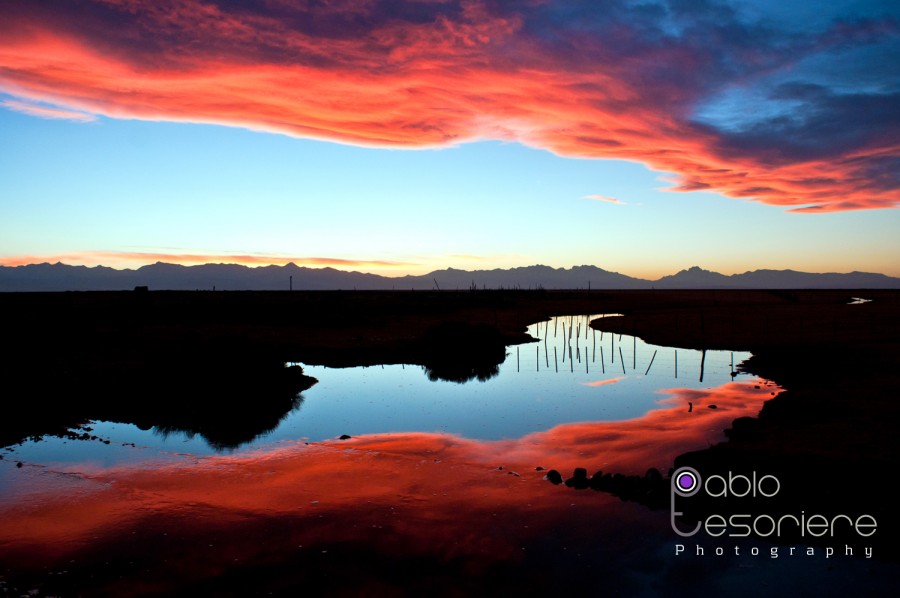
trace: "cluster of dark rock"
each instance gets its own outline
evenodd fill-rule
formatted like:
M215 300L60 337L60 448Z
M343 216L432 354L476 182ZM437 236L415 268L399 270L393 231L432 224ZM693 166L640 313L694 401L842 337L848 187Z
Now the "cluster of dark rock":
M668 506L670 480L662 475L658 469L650 468L644 476L627 476L620 473L613 474L597 471L592 477L588 478L586 468L575 468L572 477L563 480L562 475L555 469L549 470L544 478L555 485L564 484L568 487L577 490L591 489L597 491L603 491L618 497L623 500L637 502L655 510Z

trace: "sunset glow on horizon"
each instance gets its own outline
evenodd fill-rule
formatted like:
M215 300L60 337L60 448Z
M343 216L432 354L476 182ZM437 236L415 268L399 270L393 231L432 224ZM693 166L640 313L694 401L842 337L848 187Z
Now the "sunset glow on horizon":
M890 2L841 0L826 6L784 6L774 1L634 2L533 2L511 5L491 1L286 3L197 0L99 0L55 5L9 0L0 29L0 266L47 262L132 268L160 261L187 265L211 262L328 267L389 275L422 274L442 268L489 269L545 264L562 268L586 264L651 280L696 265L728 275L762 268L825 272L866 271L900 275L900 8Z
M83 265L88 267L103 266L119 269L129 269L160 262L185 266L216 263L243 265L248 267L294 265L314 268L357 269L377 270L408 269L416 264L378 260L358 260L323 257L295 257L264 255L234 255L161 253L141 252L85 252L69 254L46 256L23 256L0 258L0 266L20 266L45 263L63 263L69 265Z

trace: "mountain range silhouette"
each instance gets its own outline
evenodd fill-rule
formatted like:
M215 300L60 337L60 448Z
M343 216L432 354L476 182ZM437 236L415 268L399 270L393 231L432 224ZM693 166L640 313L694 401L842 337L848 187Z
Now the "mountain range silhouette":
M811 273L788 270L755 270L740 274L726 275L694 267L654 280L636 278L588 265L560 268L538 265L518 268L468 271L450 268L415 276L389 277L367 273L342 271L331 268L308 268L294 265L251 267L235 264L209 264L186 266L161 262L134 269L120 270L103 266L88 267L46 263L0 268L0 292L75 291L106 291L131 290L141 285L153 290L339 290L412 290L525 289L581 289L585 290L646 289L900 289L900 279L882 274L861 272L841 273Z

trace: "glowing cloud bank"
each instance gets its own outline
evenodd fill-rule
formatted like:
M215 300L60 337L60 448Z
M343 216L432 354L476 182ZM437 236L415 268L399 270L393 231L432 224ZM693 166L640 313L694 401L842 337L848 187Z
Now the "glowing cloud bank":
M900 60L900 25L888 2L870 14L828 14L826 7L813 7L816 18L750 14L730 4L714 2L541 2L506 3L472 0L438 2L361 0L314 3L166 0L151 3L123 0L47 4L15 0L5 2L0 31L0 90L13 97L4 106L38 116L86 120L94 116L223 124L352 144L406 148L446 146L477 139L513 140L565 156L635 160L674 175L673 191L707 190L802 211L831 211L895 207L900 200L900 87L895 66Z
M248 266L285 265L291 263L302 266L346 268L358 267L391 268L415 265L411 263L380 260L363 260L328 257L304 257L269 255L171 253L95 251L87 252L36 256L32 255L5 257L0 257L0 266L18 266L41 263L55 263L68 262L92 266L101 265L128 266L145 265L160 261L185 265L193 265L215 263L239 264Z

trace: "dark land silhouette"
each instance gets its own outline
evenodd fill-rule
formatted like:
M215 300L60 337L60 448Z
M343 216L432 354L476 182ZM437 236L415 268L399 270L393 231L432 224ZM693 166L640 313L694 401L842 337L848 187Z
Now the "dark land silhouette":
M612 333L634 334L651 343L685 348L748 350L754 354L741 369L775 382L786 390L766 403L757 417L733 420L725 442L676 457L671 467L692 466L705 475L754 472L776 475L783 485L777 499L743 503L749 511L771 514L869 514L878 520L878 531L865 542L875 548L875 562L898 563L900 530L889 485L898 456L897 420L900 415L900 292L883 290L771 291L642 291L286 292L0 293L0 307L5 315L1 443L61 430L94 418L200 433L215 446L234 447L271 427L301 400L297 394L314 381L284 363L296 362L337 367L396 363L421 364L431 376L460 381L489 376L508 346L528 341L526 326L554 315L617 313L624 315L595 320L593 326ZM354 539L299 563L286 553L255 569L252 563L233 570L228 578L210 577L197 588L219 592L232 582L241 587L286 587L294 583L327 582L328 576L359 565L346 587L365 588L374 580L395 580L397 587L434 588L452 578L456 587L509 589L544 588L529 571L538 571L550 561L528 561L524 570L512 561L481 571L466 570L465 563L371 549ZM667 509L668 472L649 471L644 477L583 470L552 477L563 483L553 491L609 494L655 509ZM103 588L129 566L125 563L116 571L56 579L46 588ZM681 503L685 529L723 504L699 500ZM787 534L768 543L816 545L851 542L844 529L834 537L814 538ZM97 556L124 548L126 554L139 555L152 547L126 544L99 545L90 549ZM43 574L26 570L11 576L25 587ZM262 539L272 532L246 521L239 526ZM567 580L571 588L590 588L595 580L575 576ZM852 304L859 296L872 301Z
M78 291L131 290L139 286L153 290L397 290L544 289L636 290L641 289L900 289L900 279L874 273L811 273L788 270L757 270L729 276L695 267L655 280L636 278L590 265L557 268L541 265L514 268L470 271L451 268L433 271L426 274L394 277L324 268L299 267L295 265L251 267L235 264L208 264L189 266L161 263L121 270L101 266L91 267L44 263L13 267L0 267L0 292Z

